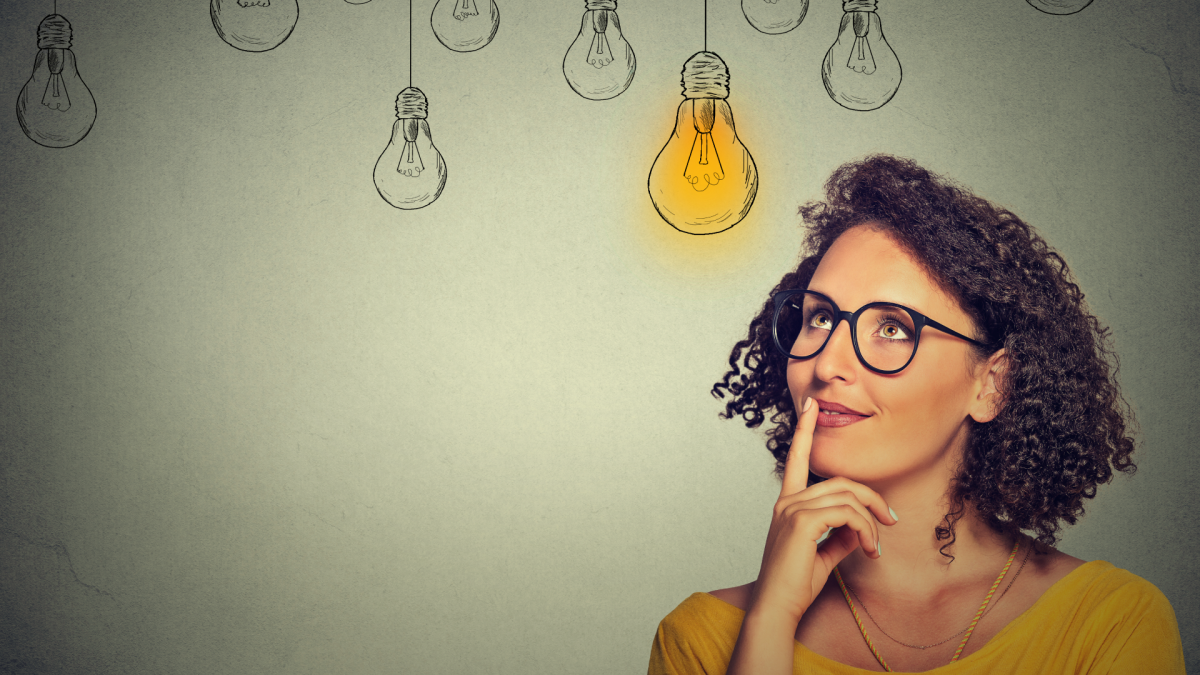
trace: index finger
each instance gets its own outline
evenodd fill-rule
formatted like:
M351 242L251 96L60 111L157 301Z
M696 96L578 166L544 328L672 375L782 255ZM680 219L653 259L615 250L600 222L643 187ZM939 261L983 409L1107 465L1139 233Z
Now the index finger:
M808 486L809 464L813 434L815 429L818 410L812 398L808 396L798 417L796 428L790 447L782 481L781 497L804 490Z

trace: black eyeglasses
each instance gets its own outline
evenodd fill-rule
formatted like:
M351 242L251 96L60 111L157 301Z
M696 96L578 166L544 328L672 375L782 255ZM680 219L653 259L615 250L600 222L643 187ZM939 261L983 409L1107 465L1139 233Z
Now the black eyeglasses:
M911 362L916 353L922 329L928 326L983 348L990 346L976 341L941 324L916 311L898 304L881 302L869 303L852 313L843 311L829 297L814 291L796 289L782 291L774 295L773 337L778 350L789 358L806 359L816 356L823 350L839 323L844 319L849 324L855 353L862 364L876 373L891 374L900 372Z

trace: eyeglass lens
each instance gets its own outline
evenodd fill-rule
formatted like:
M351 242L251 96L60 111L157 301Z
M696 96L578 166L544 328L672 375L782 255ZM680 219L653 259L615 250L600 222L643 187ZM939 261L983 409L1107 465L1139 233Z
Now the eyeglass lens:
M860 313L854 329L862 358L874 369L889 371L904 367L913 355L916 345L916 334L913 317L900 306L883 304L871 306ZM836 326L837 317L830 302L812 293L797 293L787 298L781 307L776 319L776 328L780 343L795 358L808 358L820 351Z

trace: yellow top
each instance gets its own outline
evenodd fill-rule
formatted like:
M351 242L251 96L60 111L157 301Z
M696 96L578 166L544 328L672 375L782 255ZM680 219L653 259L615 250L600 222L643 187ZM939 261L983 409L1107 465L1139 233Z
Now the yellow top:
M1177 621L1168 600L1153 584L1101 560L1082 564L1046 591L1033 606L1008 624L978 651L953 663L924 672L952 675L972 673L1067 674L1147 673L1185 675L1184 659ZM661 621L651 651L648 675L721 675L726 672L745 612L706 593L694 593ZM813 675L859 675L872 672L840 663L815 653L798 642L794 644L794 673Z

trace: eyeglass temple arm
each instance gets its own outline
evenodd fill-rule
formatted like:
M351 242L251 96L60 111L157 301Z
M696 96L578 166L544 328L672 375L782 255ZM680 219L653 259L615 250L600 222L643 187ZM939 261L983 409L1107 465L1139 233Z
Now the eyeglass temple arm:
M925 316L925 324L936 329L969 342L977 346L986 348L991 347L991 345L977 341Z

